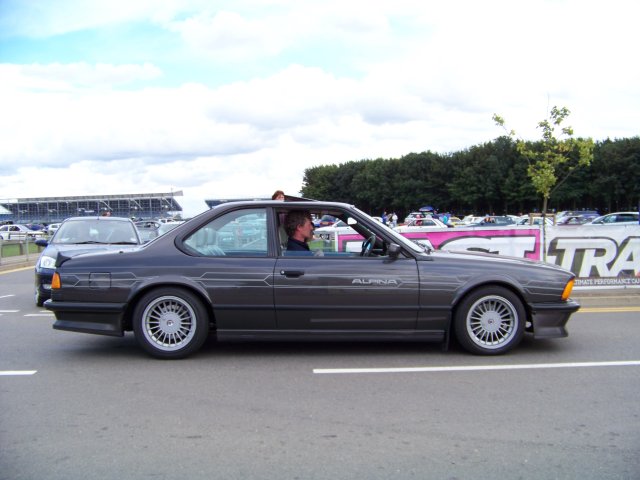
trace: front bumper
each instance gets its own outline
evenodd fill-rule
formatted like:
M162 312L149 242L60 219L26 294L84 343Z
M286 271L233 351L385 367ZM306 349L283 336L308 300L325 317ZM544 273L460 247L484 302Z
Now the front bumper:
M52 311L55 314L56 320L53 325L53 329L68 331L113 336L124 336L124 325L123 318L126 304L114 303L89 303L67 302L55 302L52 300L47 300L44 304L45 309Z
M42 301L51 298L51 283L54 270L49 270L43 269L40 271L36 270L35 279L35 285L36 291Z
M544 303L531 305L531 313L533 328L533 334L536 339L568 337L568 333L566 329L566 325L570 316L580 308L580 303L570 299L565 302L559 303Z

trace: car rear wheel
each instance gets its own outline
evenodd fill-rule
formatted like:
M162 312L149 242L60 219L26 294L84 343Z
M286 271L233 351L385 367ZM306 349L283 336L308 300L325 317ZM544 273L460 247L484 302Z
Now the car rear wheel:
M195 295L184 289L166 288L160 288L152 291L144 295L136 305L133 316L133 328L137 342L151 355L158 358L169 359L183 358L197 351L207 339L209 328L209 324L207 312L202 303Z
M485 355L493 355L505 353L519 344L523 337L526 318L526 312L520 299L512 292L505 288L496 286L482 288L472 293L465 298L458 307L454 318L456 337L462 346L471 353Z

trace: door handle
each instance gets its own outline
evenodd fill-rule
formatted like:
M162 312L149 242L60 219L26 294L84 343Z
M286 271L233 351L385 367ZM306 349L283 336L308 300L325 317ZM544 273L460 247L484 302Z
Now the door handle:
M298 270L282 270L281 269L280 274L286 277L290 277L295 278L300 277L304 275L304 271Z

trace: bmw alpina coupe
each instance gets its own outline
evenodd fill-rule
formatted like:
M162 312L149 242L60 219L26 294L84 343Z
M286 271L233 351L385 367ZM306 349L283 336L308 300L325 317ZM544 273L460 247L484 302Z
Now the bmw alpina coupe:
M408 341L449 343L454 337L469 353L490 355L505 353L518 345L525 333L537 338L567 337L566 322L580 306L569 298L575 274L556 266L524 259L469 252L434 251L429 246L413 242L350 205L315 201L255 201L225 203L205 212L139 248L94 254L58 255L51 296L44 306L55 314L54 329L117 336L133 331L140 346L157 358L181 358L197 352L211 334L219 341L236 340L319 341ZM309 251L288 251L284 224L291 210L318 217L332 215L351 227L354 231L332 237L329 241L316 238L308 242Z

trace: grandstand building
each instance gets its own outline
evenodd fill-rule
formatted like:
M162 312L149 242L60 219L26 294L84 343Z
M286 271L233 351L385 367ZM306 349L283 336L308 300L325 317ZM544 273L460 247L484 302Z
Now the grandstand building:
M182 208L175 199L176 196L184 196L182 191L167 193L153 193L56 197L25 198L6 200L0 200L0 220L16 223L56 223L73 216L96 216L108 212L113 216L141 219L163 218L178 216L182 212Z

